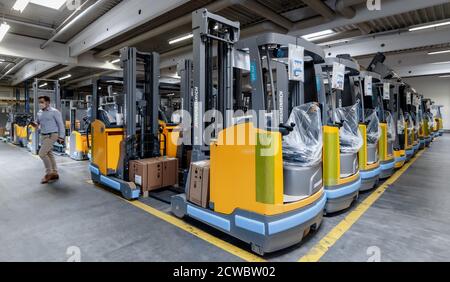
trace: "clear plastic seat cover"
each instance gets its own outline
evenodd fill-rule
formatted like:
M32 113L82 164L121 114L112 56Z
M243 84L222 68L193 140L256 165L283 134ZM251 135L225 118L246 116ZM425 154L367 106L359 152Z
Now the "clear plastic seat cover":
M390 111L385 111L385 114L387 126L387 136L388 142L394 142L396 137L394 136L396 135L395 130L394 120Z
M322 162L322 148L323 144L322 137L322 124L320 107L315 103L309 103L293 108L287 124L295 123L294 130L287 135L283 137L283 153L284 161L290 164L301 166L312 166Z
M413 119L410 113L407 112L404 114L405 120L407 123L407 127L409 132L413 132L415 129L415 127Z
M411 116L413 122L413 126L414 132L416 135L419 131L420 127L420 122L418 116L414 113L412 111Z
M430 130L434 128L434 121L435 123L433 115L431 112L427 112L426 114L425 112L424 118L428 121L428 125Z
M405 130L405 117L402 110L400 110L400 112L397 122L397 126L398 134L404 134Z
M351 106L347 107L336 108L336 113L335 120L343 125L340 128L340 149L342 153L357 153L363 145L363 139L360 131L359 130L359 117L358 113L359 109L359 102Z
M381 131L379 119L377 113L377 111L373 109L366 109L365 112L365 118L367 125L367 140L368 144L373 144L373 145L377 144L381 137Z

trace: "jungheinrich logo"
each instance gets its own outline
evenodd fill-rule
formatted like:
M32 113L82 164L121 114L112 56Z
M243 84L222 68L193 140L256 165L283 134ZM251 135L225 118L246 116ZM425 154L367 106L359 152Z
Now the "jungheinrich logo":
M283 122L284 120L284 115L283 117L284 111L284 95L283 91L279 91L279 105L280 117L280 121Z

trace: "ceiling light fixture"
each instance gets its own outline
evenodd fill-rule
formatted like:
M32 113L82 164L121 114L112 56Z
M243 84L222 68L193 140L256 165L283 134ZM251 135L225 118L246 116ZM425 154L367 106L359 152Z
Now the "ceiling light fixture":
M60 78L58 79L60 80L64 80L69 78L73 76L70 74L67 75Z
M442 62L437 62L431 64L435 65L450 64L450 61L446 61Z
M17 11L21 11L19 12L22 13L29 3L31 1L27 0L17 0L13 6L12 9Z
M302 36L302 38L308 41L313 41L323 39L335 34L335 33L333 30L329 29L327 30L326 30L309 34Z
M450 50L445 50L441 51L429 52L428 55L435 55L439 54L450 53Z
M441 78L450 78L450 75L444 75L442 76L438 76Z
M44 83L40 85L39 88L42 88L47 86L48 84L49 83Z
M170 45L183 41L193 38L193 34L191 34L193 33L189 34L176 38L169 40L169 43Z
M448 22L444 22L433 24L422 26L411 28L409 29L410 33L411 31L415 31L427 29L439 27L443 26L450 25L450 21L446 21Z
M6 23L5 22L0 25L0 42L2 41L10 28L10 26Z
M29 2L35 4L46 7L52 9L57 10L61 9L61 7L69 1L65 0L29 0Z
M116 59L113 60L109 62L112 64L115 64L119 62L120 62L120 58Z

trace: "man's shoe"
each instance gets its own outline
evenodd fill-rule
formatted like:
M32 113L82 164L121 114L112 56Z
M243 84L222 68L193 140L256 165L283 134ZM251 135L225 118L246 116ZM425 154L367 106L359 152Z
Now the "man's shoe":
M41 179L41 184L48 184L51 179L51 177L48 173L47 176L46 174L42 180Z
M59 174L57 173L53 173L51 174L50 175L50 179L48 180L59 180Z

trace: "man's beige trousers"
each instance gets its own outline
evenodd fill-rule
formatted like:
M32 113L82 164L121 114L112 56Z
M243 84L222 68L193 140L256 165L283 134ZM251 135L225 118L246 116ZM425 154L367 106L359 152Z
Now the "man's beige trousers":
M50 174L57 173L57 167L55 159L53 153L53 147L55 142L57 142L58 138L58 133L54 133L50 135L42 135L41 138L41 147L39 151L39 157L43 160L46 171L46 174Z

